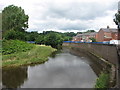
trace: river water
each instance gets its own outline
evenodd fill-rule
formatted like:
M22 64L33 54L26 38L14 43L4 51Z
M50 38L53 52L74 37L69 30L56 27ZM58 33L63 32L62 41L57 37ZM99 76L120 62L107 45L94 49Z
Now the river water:
M88 57L83 57L77 56L65 50L62 51L62 52L55 55L55 57L49 57L49 60L43 64L36 65L32 66L24 66L16 68L4 69L3 68L2 75L2 82L4 89L5 87L10 88L93 88L95 84L97 76L92 67L91 66L91 62Z

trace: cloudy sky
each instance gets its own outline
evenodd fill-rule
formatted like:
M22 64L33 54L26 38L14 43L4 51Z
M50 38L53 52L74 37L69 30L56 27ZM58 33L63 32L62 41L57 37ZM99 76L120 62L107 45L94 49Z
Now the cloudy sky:
M118 7L117 6L119 0L0 0L0 10L2 10L7 6L13 4L17 6L21 6L29 16L29 27L27 31L36 31L41 32L45 30L51 30L63 32L71 32L71 31L75 32L87 30L89 29L89 30L93 29L97 31L101 28L106 28L108 24L111 28L115 28L118 27L114 24L113 19Z

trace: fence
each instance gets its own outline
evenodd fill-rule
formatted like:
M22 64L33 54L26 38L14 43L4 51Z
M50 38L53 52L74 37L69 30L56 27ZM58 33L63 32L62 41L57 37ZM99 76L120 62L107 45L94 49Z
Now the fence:
M102 44L110 44L110 42L109 41L103 42L87 42L75 41L65 41L62 43L89 43Z

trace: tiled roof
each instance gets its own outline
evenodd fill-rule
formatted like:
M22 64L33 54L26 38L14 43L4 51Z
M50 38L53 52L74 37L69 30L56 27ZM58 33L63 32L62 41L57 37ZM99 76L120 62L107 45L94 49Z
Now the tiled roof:
M115 28L102 28L99 30L103 30L105 32L117 32L117 29Z
M78 34L77 37L82 36L92 35L96 35L97 32L92 32L94 33L88 33Z

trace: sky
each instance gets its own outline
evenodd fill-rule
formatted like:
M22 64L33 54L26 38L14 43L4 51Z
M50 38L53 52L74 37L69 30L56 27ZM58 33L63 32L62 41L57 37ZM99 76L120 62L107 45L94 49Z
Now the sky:
M117 13L118 5L118 1L120 0L0 0L0 11L2 10L7 6L12 4L18 6L23 8L21 9L24 9L26 14L29 15L29 29L28 27L27 31L37 31L39 32L53 30L51 31L66 32L79 32L89 30L94 30L98 31L101 28L105 28L108 26L111 28L117 28L117 27L113 21L115 13Z

